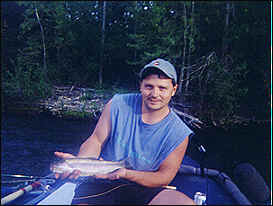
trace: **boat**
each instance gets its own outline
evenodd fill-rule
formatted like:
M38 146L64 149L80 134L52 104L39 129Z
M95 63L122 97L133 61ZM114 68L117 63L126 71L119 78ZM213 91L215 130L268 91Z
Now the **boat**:
M249 185L251 181L247 181L247 187L253 187L247 193L243 193L241 190L228 175L223 172L214 169L204 168L196 161L186 154L179 170L179 171L171 183L170 183L168 188L174 189L184 193L196 201L196 195L199 195L199 201L202 196L201 204L212 205L271 205L270 198L270 193L269 189L259 175L255 168L249 164L238 165L245 174L241 175L256 181L254 185ZM50 174L45 177L39 177L23 186L9 186L1 185L1 205L70 205L73 199L75 189L86 177L81 178L77 180L59 179L55 179L54 174Z

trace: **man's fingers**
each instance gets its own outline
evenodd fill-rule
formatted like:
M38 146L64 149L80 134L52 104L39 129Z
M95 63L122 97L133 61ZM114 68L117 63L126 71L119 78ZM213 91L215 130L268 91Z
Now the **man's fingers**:
M113 180L120 179L120 176L118 174L114 173L112 174L99 174L95 175L95 178L106 179Z
M69 153L65 153L56 151L56 152L53 153L58 157L63 158L75 158L75 156Z
M96 173L95 178L108 179L108 175L106 174L97 174Z
M75 170L71 173L67 172L61 173L55 173L55 177L56 179L60 178L63 179L67 178L72 179L76 179L80 176L80 172L79 170Z
M120 178L118 174L114 173L110 174L109 173L108 178L111 180L115 180Z
M59 173L55 173L55 177L57 180L60 176L60 174Z
M80 175L80 171L78 170L74 170L69 176L68 178L71 179L77 179Z
M68 177L70 173L69 172L65 172L61 174L61 179L64 179Z

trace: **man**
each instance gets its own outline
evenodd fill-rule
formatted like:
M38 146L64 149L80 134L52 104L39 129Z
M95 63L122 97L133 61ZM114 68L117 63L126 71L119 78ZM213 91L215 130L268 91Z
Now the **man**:
M104 175L96 174L96 180L91 184L83 183L76 191L75 199L73 203L102 204L111 204L108 202L113 200L112 204L185 204L185 205L194 204L192 200L184 194L178 191L165 188L174 178L180 166L186 150L189 136L192 132L169 107L169 103L177 88L177 75L175 69L171 63L162 59L156 59L144 67L140 73L140 88L141 94L130 94L116 95L107 103L95 128L91 136L81 145L78 157L94 157L112 161L127 160L132 168L122 168L112 173ZM79 175L79 171L75 171L71 174L62 174L62 177L77 178ZM75 157L67 153L55 152L56 155L62 158ZM60 173L55 175L59 177ZM92 191L92 195L88 194Z

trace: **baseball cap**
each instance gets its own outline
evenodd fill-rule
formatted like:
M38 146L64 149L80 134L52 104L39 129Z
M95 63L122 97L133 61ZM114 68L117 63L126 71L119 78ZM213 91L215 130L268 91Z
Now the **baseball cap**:
M177 75L176 71L174 67L170 62L160 58L154 60L145 66L144 67L140 72L140 77L142 77L142 73L149 68L153 67L154 68L158 68L160 70L167 76L175 81L176 84L177 82Z

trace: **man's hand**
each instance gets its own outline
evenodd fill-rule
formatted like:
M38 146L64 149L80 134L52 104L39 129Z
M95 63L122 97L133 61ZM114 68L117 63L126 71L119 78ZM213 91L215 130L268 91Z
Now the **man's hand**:
M126 170L125 168L121 168L119 169L118 169L110 173L106 174L98 174L94 176L97 178L107 179L114 180L122 178L125 178L126 174Z
M65 159L70 158L75 158L75 156L69 153L57 152L57 151L53 153L58 157Z
M76 179L80 176L80 172L79 170L75 170L71 173L67 172L61 173L55 173L55 178L59 178L63 179L68 177L70 179ZM70 158L75 158L75 156L69 153L58 152L54 152L54 154L58 157L65 159Z

